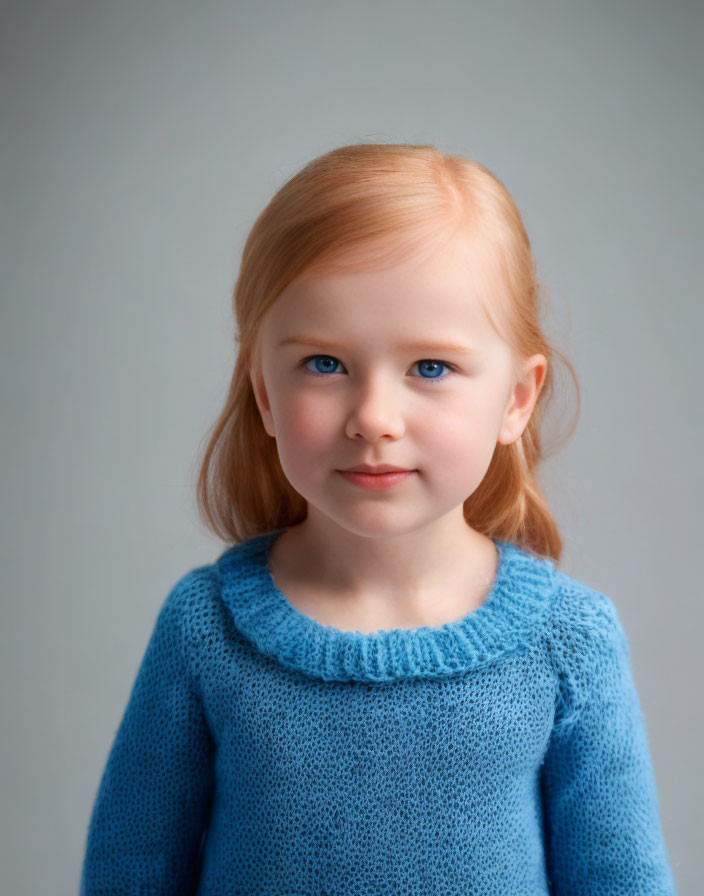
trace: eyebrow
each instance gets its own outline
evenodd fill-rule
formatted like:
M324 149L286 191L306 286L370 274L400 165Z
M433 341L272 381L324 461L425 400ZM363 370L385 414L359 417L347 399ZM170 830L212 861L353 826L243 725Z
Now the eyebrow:
M451 342L445 343L429 342L425 340L409 341L399 344L400 350L422 352L426 351L438 353L451 353L469 355L475 355L479 353L477 349L458 343ZM279 343L279 347L286 345L293 344L308 346L315 346L322 349L336 352L346 349L343 345L328 342L309 335L298 335L285 338Z

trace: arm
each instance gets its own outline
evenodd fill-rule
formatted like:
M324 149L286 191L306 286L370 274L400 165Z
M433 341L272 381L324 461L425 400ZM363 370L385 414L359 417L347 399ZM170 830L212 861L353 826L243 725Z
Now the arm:
M658 799L644 720L632 674L628 641L613 603L603 595L587 589L586 594L573 594L572 605L561 625L553 626L553 649L559 673L560 691L554 726L541 770L547 869L552 892L566 896L620 894L631 896L671 896L676 893L659 818Z
M81 880L80 896L162 896L185 896L196 892L201 841L206 827L212 788L213 742L205 719L197 681L189 668L187 642L182 627L184 593L183 580L175 586L162 606L133 686L127 706L107 760L91 818Z

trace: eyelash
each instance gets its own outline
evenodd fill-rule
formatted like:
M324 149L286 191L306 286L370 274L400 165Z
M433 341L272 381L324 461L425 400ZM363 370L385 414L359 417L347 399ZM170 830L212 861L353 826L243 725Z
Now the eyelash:
M449 369L450 373L446 375L437 377L416 377L424 381L433 383L446 381L449 378L459 369L454 365L448 362L440 361L436 359L426 358L414 363L419 364L425 361L431 361L434 363L438 363ZM323 354L317 354L306 357L301 361L299 366L303 368L306 373L319 377L329 377L331 373L323 373L308 369L304 366L311 361L320 358L325 358L333 360L341 364L334 356Z

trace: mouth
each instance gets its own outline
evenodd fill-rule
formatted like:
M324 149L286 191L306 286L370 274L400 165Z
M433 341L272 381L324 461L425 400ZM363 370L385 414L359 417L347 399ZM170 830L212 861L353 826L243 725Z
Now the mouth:
M371 491L377 491L386 490L400 484L411 477L415 471L396 468L383 472L372 473L355 470L339 470L341 476L354 486Z
M393 465L385 464L375 466L366 464L362 464L338 471L342 473L357 473L371 475L381 475L391 473L408 473L415 471L411 469L398 467Z

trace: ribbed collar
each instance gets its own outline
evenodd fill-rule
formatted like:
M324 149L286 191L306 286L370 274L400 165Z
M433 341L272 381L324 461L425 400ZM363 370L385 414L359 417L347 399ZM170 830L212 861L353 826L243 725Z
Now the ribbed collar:
M267 557L273 543L285 528L257 536L224 552L215 563L221 584L221 593L239 631L264 654L276 659L285 666L324 680L384 682L417 677L430 678L450 677L488 663L532 641L543 626L556 585L556 568L551 560L528 552L511 542L494 539L499 555L498 569L492 589L484 603L461 619L438 627L383 630L370 633L351 632L324 625L300 612L275 585Z

